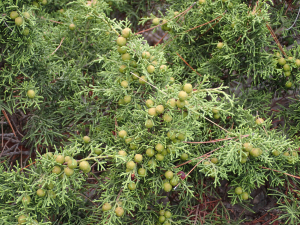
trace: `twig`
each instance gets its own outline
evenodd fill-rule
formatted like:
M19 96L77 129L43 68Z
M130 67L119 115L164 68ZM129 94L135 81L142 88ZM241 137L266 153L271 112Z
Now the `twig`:
M184 32L188 32L195 29L203 26L213 22L216 20L217 20L222 17L224 17L222 16L226 13L226 10L223 14L223 15L221 15L214 19L210 21L203 24L197 26L186 31Z
M17 138L17 137L14 130L12 125L5 111L6 110L2 110L2 114L3 113L11 128L13 132L15 137Z
M13 32L13 31L8 25L4 19L3 21L9 29Z
M176 53L184 62L187 66L188 66L195 72L200 76L203 76L200 74L187 63L179 54L179 53L176 52Z
M210 152L203 155L200 157L204 157L205 155L205 158L204 158L197 163L185 176L182 180L183 180L187 177L188 177L189 174L203 161L210 156L209 155L209 154L221 148L222 147L226 146L224 145L220 147L216 149L215 149ZM176 189L179 185L181 183L178 183L174 188L175 191Z
M36 161L34 161L34 162L22 168L20 171L25 170L23 169L27 168L32 165L36 163Z
M271 27L267 22L266 25L269 30L271 34L278 46L283 55L285 55L287 58L287 55L284 51L274 32Z
M142 78L131 72L129 72L140 79L145 82L159 91L165 94L166 95L168 94L160 90L155 86L148 82Z
M211 151L203 155L198 157L185 162L181 164L174 167L175 168L177 168L184 165L189 163L194 160L196 160L203 157L207 155L210 156L208 155L215 151L225 146L225 145L222 146L218 147L218 148Z
M220 126L211 120L205 117L204 116L205 119L217 126L221 129L227 132L228 133L232 133L228 131L224 128Z
M189 8L176 16L168 21L155 26L145 30L140 31L136 33L135 34L135 35L138 34L142 33L155 29L155 28L163 25L169 22L170 21L171 21L180 16L187 13L187 12L191 10L191 9L196 3L195 1Z
M292 175L281 171L269 168L261 166L258 167L269 170L280 173L284 174L288 176L293 177L297 179L300 179L300 177L298 176Z
M162 37L154 46L157 46L165 37L168 33L167 31Z
M229 138L221 139L211 140L213 141L198 142L182 142L185 143L198 144L213 143L224 141L234 139L239 137L231 137ZM247 137L250 135L242 135L241 137L244 138L242 137Z
M65 38L66 37L63 37L59 45L51 55L55 54L55 53L60 47L62 43Z

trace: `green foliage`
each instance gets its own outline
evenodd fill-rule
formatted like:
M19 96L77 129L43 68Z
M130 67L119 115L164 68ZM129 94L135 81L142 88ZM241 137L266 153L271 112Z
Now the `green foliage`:
M2 224L81 224L191 224L196 218L192 210L207 202L205 198L220 199L217 190L225 180L229 186L225 194L232 205L239 204L250 210L253 197L250 193L268 182L269 187L281 189L286 185L288 178L295 182L299 167L297 111L299 107L298 98L291 95L297 93L299 46L285 52L291 57L282 60L267 26L272 20L277 27L279 12L274 14L268 1L260 1L251 8L242 1L165 1L143 1L143 8L135 8L136 1L59 1L53 0L33 2L8 0L0 3L0 48L1 52L0 65L0 108L3 115L0 176L0 212ZM170 34L165 42L156 46L148 45L141 34L134 33L137 21L144 25L150 18L140 16L150 9L152 3L161 16L161 28ZM295 196L278 194L279 208L283 212L278 219L282 222L296 224L298 220L297 201L291 205L288 199ZM244 218L231 218L221 200L213 208L204 208L206 223L215 224L215 212L221 215L220 221L225 224L243 223ZM289 105L271 104L274 98L285 98L288 94L292 99ZM125 12L127 17L124 21L113 18L120 11ZM282 127L273 125L278 118L286 122ZM163 7L170 6L165 14L158 10ZM294 81L291 88L285 86L287 81ZM274 105L281 109L271 111ZM17 14L23 19L13 19ZM286 126L291 121L295 122Z

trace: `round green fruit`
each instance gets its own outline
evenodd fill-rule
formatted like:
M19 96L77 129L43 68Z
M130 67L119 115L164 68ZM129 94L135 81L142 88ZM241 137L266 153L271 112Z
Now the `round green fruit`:
M153 160L149 160L148 162L148 166L154 168L157 166L157 162L156 161L152 159Z
M169 170L165 172L165 175L166 179L170 180L171 179L172 179L174 175L172 171Z
M76 160L74 159L70 159L67 164L70 169L75 169L76 168L78 164Z
M179 179L177 177L173 177L170 181L170 183L172 186L176 186L179 182Z
M240 161L242 164L246 163L247 161L247 157L242 157Z
M30 14L27 12L23 12L23 17L27 19L31 18L30 17Z
M219 119L220 118L220 114L218 113L213 115L214 119Z
M249 198L249 194L247 192L243 192L241 195L241 196L243 200L247 200Z
M95 154L98 155L102 154L102 150L99 148L95 148L94 151Z
M79 164L79 168L84 171L88 170L90 168L90 164L86 161L81 161Z
M23 215L20 215L18 218L18 223L21 224L25 224L27 219L27 216Z
M287 78L288 77L291 75L291 72L289 71L285 71L284 74Z
M39 197L44 197L46 193L43 189L38 189L37 192L36 192Z
M124 130L122 130L118 132L119 137L124 138L127 136L127 132Z
M171 122L172 120L172 116L168 114L164 114L163 116L163 120L166 122Z
M150 157L154 156L155 152L154 149L150 148L149 147L146 151L146 155L149 157Z
M222 42L219 42L217 45L218 50L219 49L222 49L224 45Z
M260 150L258 148L254 148L250 151L250 155L256 158L257 157L260 155Z
M119 46L118 45L117 50L120 54L125 54L127 51L126 47L122 46L123 47Z
M278 58L278 64L283 66L284 65L286 64L286 60L284 58L280 58L279 60Z
M135 190L136 188L136 184L133 182L129 183L128 186L129 190Z
M12 19L16 19L19 15L17 11L13 11L11 12L10 13L10 18Z
M186 83L183 87L183 91L185 91L187 93L191 93L193 90L193 88L191 84L190 83Z
M167 182L163 184L163 188L166 192L170 192L172 189L172 185L169 183Z
M74 170L69 168L70 167L65 167L64 170L65 175L68 176L68 177L73 175L74 174Z
M214 164L217 164L218 163L218 159L214 157L215 158L211 158L211 162Z
M219 112L220 111L215 108L213 108L212 111L213 114L218 114Z
M181 156L181 160L186 161L188 158L188 154L187 153L183 153Z
M127 81L125 80L121 82L121 85L123 88L127 88L129 85Z
M74 29L75 31L76 25L74 24L70 24L69 27L69 29L73 31Z
M182 140L181 141L185 139L185 135L181 133L179 133L177 137L178 140Z
M29 35L29 31L30 32L28 28L25 28L23 31L23 35L25 35L25 36Z
M161 72L165 72L167 70L167 66L165 65L161 65L159 69L160 69Z
M28 90L27 92L27 96L32 99L35 97L35 91L33 90Z
M264 120L261 118L257 118L255 122L257 125L260 125L264 123Z
M158 25L160 23L160 19L158 18L154 18L152 21L153 26L154 25Z
M178 97L180 101L184 101L188 98L188 94L184 91L180 91L178 95Z
M120 46L125 46L127 42L126 39L127 38L122 37L118 37L116 41L117 45Z
M165 211L164 215L167 219L170 218L171 218L172 214L170 211Z
M84 136L83 138L83 142L87 144L88 143L90 142L90 137L88 136Z
M136 165L133 161L130 161L126 163L126 168L131 169L129 170L133 170L134 169Z
M291 69L289 65L287 64L286 63L283 67L283 70L286 71L290 71Z
M103 207L102 205L102 209L103 211L107 211L111 210L112 207L110 203L104 203Z
M21 26L23 23L23 18L22 17L19 17L15 18L15 23L17 26Z
M117 217L122 217L124 213L124 209L122 207L118 207L115 209L115 213Z
M176 100L172 98L173 99L169 99L167 102L168 105L173 108L176 106Z
M125 72L127 68L127 66L125 65L121 65L119 68L119 72L124 73L125 73Z
M58 155L55 157L55 161L60 164L62 164L66 161L65 160L64 156L60 155Z
M291 154L293 157L298 157L298 152L296 151L292 151Z
M289 152L284 152L283 155L287 157L288 156L290 156Z
M139 83L142 84L146 84L147 83L147 79L146 76L141 76L139 79Z
M158 114L162 114L164 111L164 106L163 105L160 105L156 106L156 113Z
M134 72L132 75L132 79L134 80L138 80L140 76L141 75L137 72Z
M177 100L176 103L177 107L179 108L183 108L185 105L185 101L181 101Z
M122 35L124 38L128 38L129 37L131 33L131 29L130 28L126 28L122 30Z
M141 163L143 159L143 156L140 154L136 154L134 157L134 161L137 163Z
M245 152L250 152L252 150L253 146L249 143L244 143L242 149L243 147L243 150L247 151Z
M158 152L162 152L164 150L164 146L160 143L158 143L155 147L155 148Z
M138 168L138 172L139 176L144 177L145 177L146 173L146 170L144 168L140 168L139 170Z
M146 119L145 126L148 128L152 128L154 125L153 121L149 119L147 121Z
M149 99L146 101L146 105L149 109L150 108L154 106L154 104L153 100Z
M292 86L292 82L291 81L287 81L285 85L286 88L291 88Z
M166 219L165 216L161 216L163 215L159 216L159 221L160 223L164 223Z
M298 59L295 60L295 65L298 67L300 67L300 60Z
M31 200L31 197L29 195L25 195L22 199L23 204L27 204L26 205L30 204Z
M155 69L156 68L152 65L148 65L147 70L149 74L150 72L150 74L154 73Z
M40 6L38 5L40 4L35 1L33 1L32 4L33 6L39 8Z
M199 0L198 2L200 3L198 4L202 4L200 5L205 4L206 0Z
M121 150L117 153L122 156L126 156L127 154L125 151Z
M156 154L155 158L156 156L156 160L161 161L165 160L164 159L164 156L161 154Z
M72 158L69 156L65 156L64 160L65 160L66 163L68 163L68 161Z
M157 116L157 113L156 108L149 108L148 110L148 114L151 116Z
M165 210L160 210L159 213L160 216L163 216L165 214Z
M150 58L150 53L146 51L147 52L143 52L142 55L143 58L148 59Z
M128 61L132 58L131 57L129 53L126 53L121 56L121 57L123 61Z
M127 104L131 102L131 96L127 95L128 96L124 96L124 102Z
M243 193L243 191L241 187L236 187L235 190L235 194L239 195Z
M281 153L277 150L273 150L275 151L272 151L272 154L275 156L279 156L280 154Z
M52 173L59 174L61 173L61 168L58 166L54 166L52 170Z
M46 5L47 4L47 0L42 0L41 3L42 5Z

